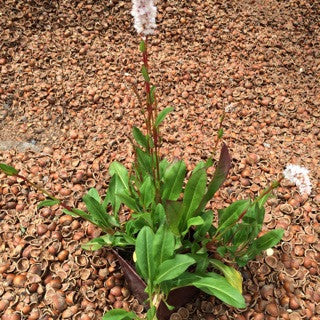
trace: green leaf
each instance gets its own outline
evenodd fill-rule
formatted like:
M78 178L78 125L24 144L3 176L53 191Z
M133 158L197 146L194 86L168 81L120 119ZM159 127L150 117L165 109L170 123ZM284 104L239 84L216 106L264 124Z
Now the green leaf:
M170 259L173 255L175 247L175 239L173 234L163 225L158 229L158 230L155 235L153 245L153 254L156 267L157 266L158 266L163 262L166 260Z
M196 261L196 272L201 273L206 273L209 263L208 255L206 251L205 253L201 253L191 254L191 255Z
M166 217L166 213L162 204L158 203L152 214L153 220L154 225L160 225L164 223L165 223Z
M93 198L98 202L101 203L101 198L97 190L98 189L92 188L88 191L88 193L87 194Z
M141 69L141 72L145 81L146 82L150 82L150 78L148 72L148 71L145 65L143 65Z
M57 200L47 199L42 201L38 204L37 208L39 209L46 206L50 206L49 207L60 203L60 200L56 199Z
M90 241L86 243L81 245L81 246L84 250L93 251L99 250L99 249L103 247L103 244L97 239L94 239L90 240Z
M87 208L90 213L90 214L95 221L103 227L110 228L113 226L120 226L119 224L114 217L106 213L106 211L100 203L93 198L87 194L83 197L83 201L85 202Z
M164 160L161 160L159 164L160 170L160 178L161 180L164 176L164 174L169 165L169 163L166 159L162 159Z
M210 261L215 268L221 271L224 275L229 284L235 288L241 293L242 293L242 277L240 272L233 268L229 266L226 266L225 264L218 260L214 259L210 259Z
M125 204L127 207L136 212L139 212L140 210L140 209L135 199L129 196L129 195L125 193L120 193L122 194L116 194L118 198L119 198L121 202Z
M185 230L186 226L186 222L194 215L195 211L199 205L204 194L205 194L207 177L205 170L201 169L193 173L188 182L185 189L183 201L183 211L180 223L179 230Z
M196 166L193 171L193 173L194 173L199 170L202 169L206 168L207 170L206 165L207 164L203 161L200 161Z
M218 131L218 138L221 139L223 135L223 128L220 128Z
M155 127L160 127L158 126L162 123L166 116L168 114L172 111L173 111L174 108L172 107L168 107L166 108L159 113L156 119L155 123Z
M222 210L219 210L219 226L217 230L217 234L219 231L220 233L224 231L227 228L231 227L238 219L243 212L248 208L250 204L250 200L240 200L233 203L228 207Z
M136 241L136 245L135 249L137 260L136 264L140 272L142 277L146 280L150 281L152 287L152 282L154 278L155 265L153 258L153 248L154 234L151 228L146 226L141 229L138 235Z
M167 201L165 210L167 219L167 223L170 229L174 234L178 235L179 233L179 225L181 220L182 214L182 202L178 201Z
M146 51L146 46L144 40L141 40L140 44L139 45L139 49L142 53Z
M261 228L263 223L265 214L265 210L263 206L259 207L261 206L257 203L254 203L253 205L249 207L247 211L242 220L245 222L252 223L252 219L251 221L252 218L260 228L259 230L259 232Z
M203 218L204 223L201 225L197 226L196 231L194 235L194 239L197 241L199 241L203 240L203 239L209 230L212 225L213 219L213 214L212 210L209 210L201 215L202 220Z
M237 308L245 308L246 306L244 298L239 291L229 284L229 282L223 277L215 273L208 273L207 276L203 277L200 279L193 282L192 284L206 293L210 295L214 295L222 301L227 304Z
M129 237L123 237L126 235L120 232L117 232L112 235L110 234L106 234L102 236L93 239L84 244L81 245L82 248L86 250L90 250L92 251L100 249L102 247L115 247L113 246L121 247L125 247L125 246L134 244L134 241Z
M151 104L153 104L155 100L155 91L156 87L154 86L153 85L150 89L150 100Z
M63 212L77 218L80 217L88 221L93 222L95 221L89 214L84 211L74 208L73 207L72 211L68 211L70 210L63 209Z
M126 190L123 184L119 175L115 174L111 177L111 178L107 192L106 198L103 204L103 207L106 208L105 203L105 201L110 202L112 207L113 213L116 217L118 213L121 205L121 200L119 196L119 195L125 193L126 191L124 190Z
M152 218L150 213L148 212L143 212L145 213L132 214L132 218L136 219L136 221L141 220L143 220L143 226L147 225L148 226L152 228L153 226ZM142 227L141 225L140 230Z
M203 197L199 206L196 211L196 215L203 211L206 205L212 198L216 192L218 190L225 180L227 176L231 166L231 160L229 152L227 146L223 143L222 147L219 160L213 177L211 181L208 186L207 192L206 193Z
M272 193L268 193L266 194L257 202L260 208L262 208L268 199L271 197ZM278 182L277 180L276 182Z
M154 201L155 195L155 187L153 182L150 176L148 176L144 181L141 186L140 189L140 199L144 208L148 208L150 204Z
M203 219L199 216L195 217L193 217L188 220L187 223L187 227L182 234L185 235L188 231L191 226L198 226L203 224L204 223Z
M201 277L203 276L195 273L185 272L183 273L174 279L169 282L170 289L171 288L176 288L188 286L193 285L193 283L203 278ZM168 283L167 281L166 283Z
M140 130L140 129L134 126L133 129L133 134L134 138L138 144L145 148L146 150L148 147L148 141L146 137Z
M151 320L156 319L154 318L157 310L155 306L152 306L147 312L147 320Z
M150 155L139 148L136 148L137 158L139 167L139 171L142 175L144 177L147 175L152 175L152 160Z
M19 171L15 169L16 168L10 166L3 163L0 163L0 170L1 170L6 174L10 176L16 175L20 172Z
M179 254L177 254L173 259L167 260L160 264L157 277L156 276L155 283L161 283L161 282L173 279L177 277L186 271L189 266L195 263L194 259L187 255Z
M276 229L270 231L261 237L255 240L252 244L248 249L246 253L246 256L247 254L249 260L252 260L255 256L259 254L263 251L267 249L276 245L282 238L284 233L284 229Z
M115 175L116 173L119 177L124 189L128 190L128 186L129 178L128 172L126 168L118 162L115 161L110 165L109 170L111 176Z
M174 201L178 199L182 190L183 183L186 172L186 167L185 163L182 160L175 163L168 167L166 171L164 173L164 180L162 194L162 200L172 200Z
M233 236L232 243L233 245L238 246L248 241L253 240L256 236L257 235L254 231L253 235L252 232L254 230L255 226L254 222L252 225L243 223L240 223L236 228L232 229L231 234L232 234L231 237Z
M126 234L132 237L133 237L145 226L152 226L152 223L151 223L146 219L138 214L136 219L130 219L126 224ZM149 213L148 215L150 215Z
M127 311L123 309L113 309L104 314L102 320L130 320L135 319L133 320L139 319L135 314L135 313Z

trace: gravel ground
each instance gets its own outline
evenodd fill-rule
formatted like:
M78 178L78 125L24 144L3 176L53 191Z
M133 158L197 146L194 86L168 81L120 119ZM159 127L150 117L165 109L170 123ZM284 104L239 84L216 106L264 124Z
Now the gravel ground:
M319 253L320 153L320 86L320 1L276 0L181 0L158 1L158 29L149 42L152 82L156 84L159 107L174 106L175 112L170 115L162 130L164 140L162 153L171 159L184 158L190 171L197 161L209 157L215 142L219 118L225 108L231 109L226 118L224 140L231 150L233 165L229 179L211 203L214 209L224 207L236 198L253 197L279 174L288 163L299 164L309 168L313 189L309 199L302 198L293 186L284 181L274 197L268 201L265 230L280 227L286 229L284 239L274 250L274 256L263 255L242 269L247 310L236 310L222 305L218 300L204 295L175 314L171 319L320 319ZM132 22L130 1L106 0L47 1L43 0L0 0L0 160L17 167L31 179L81 208L81 196L93 185L104 195L108 180L108 168L113 159L129 165L133 158L132 149L128 138L132 125L142 125L142 119L137 100L131 89L133 82L141 86L139 44ZM101 232L85 222L65 216L58 207L37 209L37 204L43 197L16 179L0 176L0 319L100 319L104 311L114 307L123 307L144 313L142 308L126 288L119 266L114 256L105 249L92 253L81 250L80 245Z

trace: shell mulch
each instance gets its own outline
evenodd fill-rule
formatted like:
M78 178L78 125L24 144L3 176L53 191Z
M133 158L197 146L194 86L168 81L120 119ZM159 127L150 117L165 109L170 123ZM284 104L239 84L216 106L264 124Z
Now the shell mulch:
M262 255L242 270L247 310L236 310L223 305L216 299L204 295L172 315L171 319L320 319L319 250L320 215L319 211L320 195L319 171L320 151L320 96L319 85L320 59L320 1L232 0L159 1L156 36L150 39L151 73L157 88L160 107L174 106L175 112L171 114L163 127L164 143L162 153L172 158L183 157L191 170L198 159L210 156L215 140L219 118L224 107L230 110L225 121L225 141L230 148L233 159L231 174L224 187L212 202L213 209L221 208L234 199L254 196L277 176L289 162L299 164L309 168L313 189L309 199L302 198L293 186L284 182L268 202L265 229L285 228L284 239L271 256ZM81 208L81 196L91 187L96 187L102 195L108 183L108 166L115 159L127 165L133 160L129 139L132 125L141 125L142 119L137 101L131 89L132 81L141 81L138 42L130 13L131 1L107 0L5 0L0 6L0 160L19 168L31 179ZM20 181L0 175L0 316L2 320L71 319L77 320L100 319L105 310L116 307L134 310L143 315L144 310L127 288L115 256L106 249L88 253L79 246L101 232L88 223L65 215L58 207L36 209L42 196Z

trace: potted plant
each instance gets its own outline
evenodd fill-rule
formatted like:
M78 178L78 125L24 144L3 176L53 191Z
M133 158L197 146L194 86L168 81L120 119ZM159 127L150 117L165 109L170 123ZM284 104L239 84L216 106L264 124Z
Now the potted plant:
M39 207L60 204L66 213L87 220L102 229L105 234L82 245L86 250L96 250L104 246L111 248L118 258L132 291L140 301L146 303L147 319L168 319L171 311L182 304L200 290L218 298L223 302L237 308L246 307L242 293L242 276L233 265L243 266L263 251L277 244L283 235L283 230L277 229L260 236L264 218L264 205L268 198L284 177L289 179L298 185L302 193L310 193L311 188L306 169L298 166L289 165L282 176L267 188L255 199L239 200L218 211L218 225L213 225L215 212L207 208L207 204L222 185L228 174L231 164L231 158L226 144L222 143L219 160L215 162L213 158L198 163L187 180L187 170L183 159L171 163L161 156L161 140L160 127L166 116L174 109L170 107L158 111L155 86L151 86L148 64L147 36L153 34L155 27L156 8L152 0L134 0L132 13L135 19L135 28L142 37L139 47L142 55L142 65L141 72L144 80L145 98L141 98L135 89L145 121L146 133L134 126L132 143L135 154L135 159L129 172L124 165L117 162L111 164L109 170L111 178L105 197L101 198L97 190L93 188L83 197L88 212L67 206L64 202L40 187L35 185L14 168L5 164L0 164L0 169L7 174L16 176L26 181L46 195L47 199L40 203ZM104 315L103 320L137 319L135 313L120 309L113 309ZM223 135L223 115L221 119L214 151ZM207 170L215 165L215 171L212 177L208 178ZM129 262L121 256L121 247L129 256ZM129 215L129 219L118 219L125 212ZM178 289L188 287L190 291ZM190 293L188 297L184 296L185 292Z

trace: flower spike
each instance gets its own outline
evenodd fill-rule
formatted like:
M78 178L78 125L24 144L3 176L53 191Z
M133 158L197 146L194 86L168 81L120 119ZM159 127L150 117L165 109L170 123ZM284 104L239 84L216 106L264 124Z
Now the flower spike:
M157 8L155 5L155 1L153 0L132 0L132 4L133 4L131 13L134 18L134 26L138 34L140 34L143 36L154 34L154 30L156 27L156 20Z
M308 175L309 171L305 168L298 165L289 164L283 172L284 177L293 183L298 187L300 193L309 195L311 192L311 185L310 180Z

